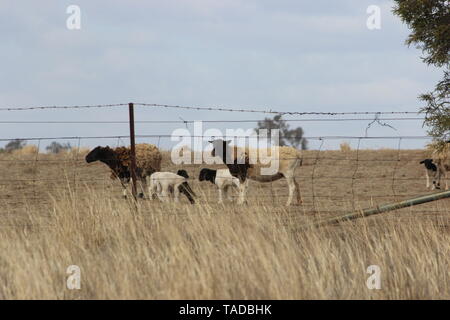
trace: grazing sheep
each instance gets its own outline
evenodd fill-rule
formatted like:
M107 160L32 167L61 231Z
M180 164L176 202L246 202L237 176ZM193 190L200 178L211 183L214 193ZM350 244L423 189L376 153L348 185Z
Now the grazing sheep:
M450 170L450 164L446 163L446 159L437 159L434 164L433 159L425 159L421 161L420 160L420 164L424 164L425 168L426 176L426 188L431 188L431 190L440 189L441 185L441 178L443 178L445 183L445 189L448 190L448 173ZM430 187L430 176L432 179L432 184Z
M191 203L191 204L195 203L193 197L195 194L190 187L188 183L188 179L186 171L182 170L180 173L184 175L184 176L170 172L155 172L150 176L149 193L152 199L155 194L163 202L167 202L173 194L175 202L179 202L179 194L183 192Z
M223 203L223 198L222 193L224 193L228 200L232 201L231 197L228 192L230 187L235 187L239 189L240 185L240 182L238 178L232 176L229 169L223 169L215 170L204 168L200 172L199 177L199 181L209 181L217 186L219 191L219 199L218 203Z
M209 141L213 146L211 156L219 156L229 169L232 176L239 178L240 182L240 192L239 203L243 203L245 199L245 194L248 184L248 179L263 182L271 182L282 178L286 178L289 189L289 195L286 204L288 207L291 203L295 191L298 205L302 203L299 185L295 178L295 169L302 163L300 151L292 147L273 147L274 154L267 156L270 152L270 148L267 150L232 147L229 146L230 141L225 141L221 139ZM278 167L270 174L264 173L266 168L265 164L273 165L275 163ZM256 164L250 163L250 159L254 158L258 156Z
M98 146L88 153L85 158L87 163L98 161L105 163L111 170L111 179L119 179L122 185L124 198L126 196L126 186L129 182L131 178L131 149L127 147L118 147L113 149L108 146L104 147ZM135 148L136 160L136 176L141 185L142 191L139 196L144 197L144 188L147 186L146 181L146 177L157 171L160 171L162 157L158 148L151 144L137 144Z
M420 160L420 164L424 164L425 168L426 178L426 188L430 188L430 175L433 179L432 183L433 181L432 190L439 187L435 185L437 184L438 170L437 166L433 163L433 159L425 159L421 161Z

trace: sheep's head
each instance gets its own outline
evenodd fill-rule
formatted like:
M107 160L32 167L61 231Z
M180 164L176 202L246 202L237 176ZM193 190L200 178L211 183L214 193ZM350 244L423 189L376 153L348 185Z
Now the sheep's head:
M181 176L187 179L189 178L189 176L186 170L181 169L177 171L177 175Z
M437 171L437 167L435 163L433 163L433 159L425 159L421 161L420 160L420 164L424 164L425 168L428 170Z
M206 177L206 170L204 169L202 169L199 174L199 181L204 181Z
M100 160L106 160L111 158L112 150L108 147L109 146L105 147L98 146L92 150L86 155L85 159L87 163L89 163Z
M420 164L430 165L433 164L433 160L431 159L425 159L421 161L420 160Z
M211 153L211 154L214 158L217 154L221 159L225 159L226 157L226 151L228 147L228 144L232 141L230 140L225 141L221 139L217 139L215 140L208 141L213 145L213 149Z
M199 181L211 181L213 184L216 174L216 170L212 170L207 168L204 168L200 171L199 176Z
M200 171L199 176L199 181L203 181L207 180L208 170L209 169L204 168Z
M122 182L127 183L129 182L131 178L131 174L127 167L123 167L122 165L117 171L117 176Z

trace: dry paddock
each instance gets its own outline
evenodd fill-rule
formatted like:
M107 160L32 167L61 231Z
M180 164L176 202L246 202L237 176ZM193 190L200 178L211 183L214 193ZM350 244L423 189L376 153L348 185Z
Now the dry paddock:
M318 219L426 193L423 167L418 162L428 156L424 150L404 150L314 151L304 152L304 163L296 172L304 202L301 206L284 207L287 189L283 180L270 183L251 182L246 205L216 204L217 190L208 182L199 182L195 179L203 165L183 165L192 178L190 184L199 197L197 205L191 206L185 199L179 204L163 204L148 200L139 200L137 208L129 201L122 199L120 184L109 179L109 169L101 163L85 164L83 154L71 153L57 155L35 154L0 154L0 298L32 298L69 299L101 298L188 299L255 299L352 298L371 299L450 298L450 200L442 200L335 226L307 229L301 227ZM65 283L67 266L76 264L82 269L81 290L67 290ZM380 265L382 275L381 290L369 290L366 285L368 265ZM164 153L163 171L175 171L181 167L171 164L168 153Z

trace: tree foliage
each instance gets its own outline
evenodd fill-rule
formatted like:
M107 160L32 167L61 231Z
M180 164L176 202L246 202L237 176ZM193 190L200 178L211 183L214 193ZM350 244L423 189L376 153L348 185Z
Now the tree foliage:
M55 141L54 140L51 144L46 147L47 152L56 154L61 152L64 151L69 150L72 148L70 144L71 143L61 144Z
M307 140L303 138L304 133L301 127L291 129L288 123L282 119L282 115L276 115L273 119L267 118L257 123L257 130L263 129L267 129L269 137L271 136L271 129L279 129L280 138L279 143L280 146L285 146L290 145L294 147L299 148L299 147L303 150L307 150Z
M4 148L4 151L7 152L12 152L12 151L21 149L26 145L26 141L24 140L16 139L8 142Z
M428 105L420 110L426 114L425 123L430 128L429 133L434 137L438 138L440 137L444 140L450 140L450 110L449 103L450 81L450 75L449 71L445 71L443 80L438 83L434 92L427 93L420 96L421 100L426 102Z
M448 65L449 61L450 43L450 2L447 0L394 0L395 4L393 12L400 17L403 22L405 22L412 31L406 41L406 45L415 45L422 50L425 55L422 59L428 64L432 64L440 67Z
M437 140L444 142L450 139L449 135L450 127L450 112L449 108L450 84L449 76L450 56L450 1L446 0L394 0L395 4L393 11L397 15L405 22L412 31L406 41L407 45L416 45L425 54L422 58L426 64L444 68L444 77L436 86L434 91L420 95L418 98L427 104L420 110L425 114L425 120L424 124L430 128L429 133Z

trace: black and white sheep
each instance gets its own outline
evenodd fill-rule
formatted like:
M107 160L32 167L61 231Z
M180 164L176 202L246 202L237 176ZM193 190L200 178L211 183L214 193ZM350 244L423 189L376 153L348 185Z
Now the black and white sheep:
M450 170L450 164L446 163L446 159L439 159L435 160L431 159L425 159L419 162L424 165L426 174L426 188L431 188L431 190L437 189L441 189L441 179L443 179L445 183L445 189L448 190L448 173ZM432 179L432 183L430 186L430 176Z
M209 181L214 184L218 187L219 194L219 198L218 203L223 203L223 192L226 198L230 201L232 201L231 197L229 193L229 188L234 187L239 189L240 185L240 182L238 178L232 176L229 169L222 169L216 170L204 168L200 171L199 177L199 181Z
M117 179L121 182L123 189L123 194L126 198L127 189L127 185L130 181L131 177L131 150L127 147L120 147L114 148L98 146L92 150L86 155L85 159L88 164L97 161L105 163L111 170L111 179ZM137 144L135 149L136 159L136 172L137 180L140 182L141 188L140 198L144 196L144 190L147 186L146 177L155 172L160 171L162 157L158 148L151 144Z
M264 150L259 149L241 148L234 146L229 146L230 141L225 141L221 139L209 141L213 146L212 156L219 156L227 166L233 176L239 178L240 182L240 190L239 203L245 202L245 195L249 179L261 182L271 182L285 177L288 184L289 192L286 206L290 205L292 201L295 191L298 205L302 203L299 185L295 178L295 170L302 162L300 151L292 147L278 146ZM257 157L256 163L251 163L251 159ZM270 170L266 170L266 164L270 164ZM270 152L271 156L267 156Z

